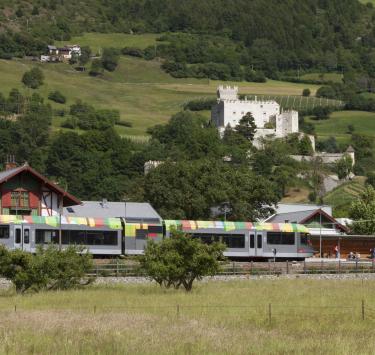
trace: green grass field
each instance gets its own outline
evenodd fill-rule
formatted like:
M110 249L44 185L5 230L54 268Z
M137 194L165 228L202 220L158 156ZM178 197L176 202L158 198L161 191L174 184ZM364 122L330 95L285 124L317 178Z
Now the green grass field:
M30 94L33 90L24 88L20 80L24 72L36 65L41 67L45 76L45 84L36 91L46 98L51 90L60 90L68 99L66 106L52 103L54 107L68 108L77 98L101 108L114 108L119 110L123 121L128 121L134 124L132 128L119 127L119 133L126 135L144 135L147 128L156 124L167 122L170 116L182 109L183 104L187 101L209 95L214 97L218 85L239 85L241 93L279 95L300 95L305 85L291 83L272 81L265 83L250 83L244 82L238 83L191 79L176 79L171 77L162 70L158 61L147 61L140 59L128 57L121 57L119 65L115 72L106 74L100 78L94 78L85 73L76 72L70 65L61 63L55 64L50 63L38 64L34 62L18 60L7 61L0 59L0 91L5 94L15 87ZM55 118L54 128L58 129L61 120ZM318 86L311 85L310 89L314 92Z
M352 202L357 199L361 192L363 192L365 188L365 177L357 177L353 180L345 183L339 186L325 195L323 200L325 204L328 204L334 206L334 216L339 217L347 217L348 215L349 208Z
M121 49L125 47L135 47L143 49L147 47L156 43L156 39L161 36L158 34L142 34L142 35L118 33L85 33L84 35L71 38L71 40L67 41L58 41L54 43L58 46L62 46L68 44L78 44L82 46L88 46L92 49L93 53L99 53L103 48L108 47L116 48Z
M373 354L373 343L375 316L375 285L374 281L348 280L252 280L200 283L189 295L183 291L165 290L153 285L137 285L98 287L80 291L54 292L23 296L16 296L3 291L0 296L0 353L13 354L40 353L47 354L201 354L322 354L341 354L346 353ZM365 320L362 320L362 299L365 303ZM269 321L269 304L271 304L271 321Z
M348 125L353 125L356 133L358 133L375 137L375 113L358 111L339 111L331 114L330 118L326 120L322 120L318 121L310 119L306 121L313 123L319 139L326 139L330 136L335 136L339 142L348 142L350 136L348 133Z
M337 82L342 82L343 76L342 74L338 73L309 73L300 76L301 79L310 80L319 80Z

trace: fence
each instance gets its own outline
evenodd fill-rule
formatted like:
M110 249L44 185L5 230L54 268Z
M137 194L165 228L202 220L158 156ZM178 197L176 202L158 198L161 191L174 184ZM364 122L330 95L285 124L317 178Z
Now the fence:
M155 313L179 318L183 316L195 316L219 313L222 317L223 313L229 316L239 316L243 317L245 313L249 316L254 316L258 320L263 319L265 323L271 324L274 321L285 321L285 319L303 319L316 320L331 319L335 318L339 319L350 314L351 319L375 321L375 308L367 305L364 298L356 303L336 305L338 304L323 305L301 304L266 303L254 305L238 304L219 304L201 305L183 304L151 305L115 305L109 306L104 303L79 306L70 305L66 310L82 311L95 314L101 312L140 312ZM23 308L22 305L15 304L11 308L1 310L17 312L27 311L29 308ZM33 307L34 312L37 309ZM46 309L42 306L41 309Z
M359 260L349 261L329 259L322 259L317 261L304 261L300 262L290 261L282 261L282 262L270 260L266 262L232 262L221 265L218 275L271 275L294 274L338 274L361 273L375 273L375 265L374 260ZM133 277L146 276L138 264L128 264L120 261L103 264L96 264L89 274L93 276L112 277Z

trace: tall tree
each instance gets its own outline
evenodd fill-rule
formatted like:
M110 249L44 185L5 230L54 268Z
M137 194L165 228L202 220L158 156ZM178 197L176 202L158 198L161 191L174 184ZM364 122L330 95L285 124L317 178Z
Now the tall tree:
M249 112L248 111L241 119L238 124L235 128L238 133L247 139L251 141L252 141L256 132L256 127L257 129L253 115Z

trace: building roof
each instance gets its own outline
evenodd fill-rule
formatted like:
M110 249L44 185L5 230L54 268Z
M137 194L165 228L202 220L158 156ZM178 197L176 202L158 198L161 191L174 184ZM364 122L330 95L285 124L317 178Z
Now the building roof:
M305 224L309 222L315 216L320 214L324 217L332 222L335 227L334 229L339 229L345 232L348 232L348 228L341 224L330 215L323 210L319 208L319 209L312 210L298 211L286 213L279 213L272 216L268 218L265 222L276 223L285 223L286 220L289 223L294 223Z
M162 221L160 216L149 203L125 202L109 202L104 200L102 201L83 201L81 205L72 206L64 209L64 215L67 216L92 217L100 217L104 218L111 217L124 217L130 221L158 222Z
M320 205L308 203L278 203L275 207L276 212L277 214L303 211L314 211L318 209L321 209L325 212L330 215L332 215L332 207L328 205Z
M0 184L6 182L10 179L21 173L25 173L25 172L29 173L37 179L42 182L52 190L59 194L63 196L63 206L69 206L79 204L81 203L81 201L61 188L57 185L33 169L26 163L24 165L10 169L0 172Z

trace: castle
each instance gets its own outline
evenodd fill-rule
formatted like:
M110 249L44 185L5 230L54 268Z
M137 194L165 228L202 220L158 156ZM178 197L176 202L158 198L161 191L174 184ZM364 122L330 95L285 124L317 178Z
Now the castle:
M286 137L290 133L298 133L299 129L298 124L298 111L282 111L279 104L275 100L264 101L256 99L252 100L245 99L241 101L238 97L238 87L219 86L217 90L217 104L212 108L211 117L212 121L218 128L222 135L228 125L233 128L236 126L244 115L249 112L253 115L257 129L254 140L255 146L260 138L271 135L278 138Z

